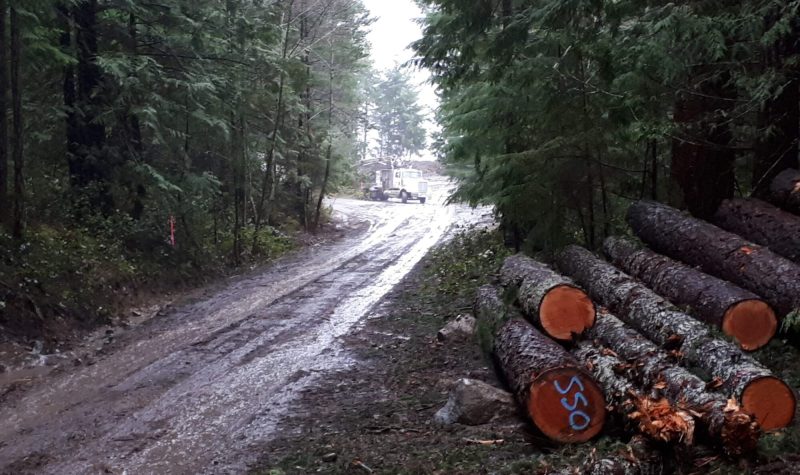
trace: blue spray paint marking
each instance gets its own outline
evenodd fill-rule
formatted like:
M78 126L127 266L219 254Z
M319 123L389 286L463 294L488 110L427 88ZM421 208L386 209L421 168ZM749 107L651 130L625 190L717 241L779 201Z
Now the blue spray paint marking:
M578 376L573 376L566 389L563 389L558 381L554 381L554 385L557 392L562 395L566 395L576 386L581 390L574 394L571 405L566 397L561 399L561 404L566 410L570 412L569 421L570 427L576 431L581 431L585 429L591 424L591 417L583 411L577 409L579 404L586 408L589 404L583 393L586 389Z

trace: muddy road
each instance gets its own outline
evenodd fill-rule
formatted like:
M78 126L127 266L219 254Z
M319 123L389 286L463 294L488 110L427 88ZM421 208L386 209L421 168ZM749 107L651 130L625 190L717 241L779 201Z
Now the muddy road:
M170 311L125 333L89 366L80 365L42 379L24 394L0 406L0 473L82 474L87 473L242 473L258 455L256 448L273 438L277 424L292 411L293 402L323 374L357 364L343 349L339 338L355 330L386 293L439 241L458 224L485 218L485 214L443 204L445 185L433 186L434 197L426 205L336 200L333 205L339 225L356 229L346 239L298 252L261 271L232 280L204 298L173 307Z

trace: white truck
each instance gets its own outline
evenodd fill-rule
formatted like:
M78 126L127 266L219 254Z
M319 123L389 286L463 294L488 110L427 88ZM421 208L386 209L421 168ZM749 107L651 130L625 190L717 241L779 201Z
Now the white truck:
M398 168L394 169L385 169L376 171L376 183L366 191L369 199L386 201L390 198L396 198L405 203L409 200L417 200L423 204L427 201L428 183L423 177L421 171L415 169L405 168Z

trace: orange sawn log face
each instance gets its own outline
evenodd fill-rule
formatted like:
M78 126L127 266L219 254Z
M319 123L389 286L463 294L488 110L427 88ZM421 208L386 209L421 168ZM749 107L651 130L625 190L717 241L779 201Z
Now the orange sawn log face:
M543 373L533 381L527 406L528 411L534 423L545 435L554 440L565 443L585 442L600 433L604 425L606 415L604 395L591 377L576 368L556 368Z
M548 291L542 300L539 309L539 317L542 328L552 337L563 341L571 341L577 335L581 335L595 324L596 312L594 304L584 291L570 285L560 285Z

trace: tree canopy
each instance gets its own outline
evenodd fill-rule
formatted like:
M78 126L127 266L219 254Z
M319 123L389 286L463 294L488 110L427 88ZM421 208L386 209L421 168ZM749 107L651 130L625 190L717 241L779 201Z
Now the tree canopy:
M511 240L544 251L576 239L596 248L604 236L622 230L622 213L630 202L644 197L671 201L702 217L713 211L721 200L736 193L759 193L780 170L797 165L798 111L798 2L648 2L636 0L611 2L496 0L419 0L426 10L424 37L415 43L416 64L431 69L442 99L443 149L449 169L461 179L457 198L476 204L495 204Z
M377 153L380 158L396 161L421 152L426 147L427 139L427 133L424 127L425 118L422 107L419 103L418 92L412 82L407 71L398 66L385 72L384 78L375 86L374 95L374 116L372 123L378 134L378 142Z

